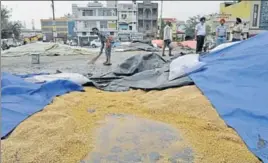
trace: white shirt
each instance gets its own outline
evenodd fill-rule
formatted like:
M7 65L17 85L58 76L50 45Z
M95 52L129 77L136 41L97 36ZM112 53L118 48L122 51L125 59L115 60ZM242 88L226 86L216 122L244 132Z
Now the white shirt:
M205 36L206 34L206 26L204 22L203 26L201 23L198 23L195 28L195 29L197 32L197 37L198 35Z
M169 40L168 39L172 41L172 31L170 27L171 26L166 25L164 29L164 35L163 39L165 40Z
M235 24L235 26L233 28L233 38L236 39L241 39L241 36L243 28L242 24Z

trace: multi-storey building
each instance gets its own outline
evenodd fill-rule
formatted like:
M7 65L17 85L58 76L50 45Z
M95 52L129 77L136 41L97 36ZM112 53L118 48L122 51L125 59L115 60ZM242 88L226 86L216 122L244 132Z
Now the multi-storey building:
M119 3L117 7L118 15L118 31L122 32L137 32L137 7L136 3Z
M117 34L117 19L118 21L117 12L117 2L113 1L111 1L107 2L107 7L103 6L103 4L96 1L92 2L94 3L90 2L87 6L78 6L77 4L73 4L72 7L72 11L73 19L75 22L75 31L78 38L78 44L83 46L84 45L89 45L90 41L98 37L92 32L91 28L95 27L97 28L101 31L109 33L110 35L114 35Z
M62 39L64 42L67 41L68 25L68 18L64 17L60 18L56 18L54 21L52 18L48 19L41 19L41 28L43 35L45 39L43 40L48 42L50 41L53 41L53 37L54 38ZM53 36L53 30L55 34Z
M137 34L137 6L136 2L131 2L133 3L119 3L117 7L118 15L118 36L119 40L124 41L128 41L134 39L133 36Z
M157 36L158 28L158 3L152 3L151 1L147 0L140 3L138 3L138 31L145 34L149 37L155 37Z
M258 33L263 30L268 30L268 2L266 1L249 1L241 0L243 1L233 2L234 3L226 2L221 4L220 9L220 13L222 14L229 15L227 19L229 23L230 22L234 23L236 17L241 17L242 21L247 23L249 30L249 34L254 34Z

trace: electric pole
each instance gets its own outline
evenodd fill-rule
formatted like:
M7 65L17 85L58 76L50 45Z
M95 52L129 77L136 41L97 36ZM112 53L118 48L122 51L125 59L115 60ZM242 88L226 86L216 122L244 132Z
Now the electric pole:
M160 33L159 33L162 40L163 34L163 29L162 28L163 24L163 20L162 16L163 12L163 0L161 0L161 5L160 18Z
M55 39L56 35L55 37L56 33L56 26L55 17L54 4L54 0L52 0L52 6L53 20L53 25L52 23L53 27L52 33L53 35L53 40L55 43Z

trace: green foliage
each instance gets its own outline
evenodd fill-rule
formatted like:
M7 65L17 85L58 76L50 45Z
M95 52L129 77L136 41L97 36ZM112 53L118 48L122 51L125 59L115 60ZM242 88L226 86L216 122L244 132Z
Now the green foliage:
M163 35L165 24L163 19L161 19L160 32L160 39L163 39Z
M201 17L202 16L199 15L191 17L186 21L185 28L185 32L186 36L189 36L193 38L195 34L195 26L201 21L199 21ZM211 32L211 26L207 25L206 26L206 32L207 34L211 34L212 30ZM208 17L206 21L209 21L209 19ZM211 15L213 15L212 13Z
M2 39L8 38L12 38L13 36L13 34L16 39L19 39L21 31L22 24L18 21L13 22L9 20L11 15L11 10L7 9L5 6L1 6L1 33Z
M206 31L207 35L211 34L212 30L211 32L211 26L210 25L206 25Z
M191 17L186 21L185 28L185 32L186 36L194 37L195 31L195 26L199 23L199 19L202 17L199 15Z

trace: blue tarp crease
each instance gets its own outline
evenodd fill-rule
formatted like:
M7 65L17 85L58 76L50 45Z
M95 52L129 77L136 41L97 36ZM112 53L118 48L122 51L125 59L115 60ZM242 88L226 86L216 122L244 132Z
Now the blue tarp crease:
M1 99L2 119L2 123L1 121L2 127L1 138L3 138L9 134L12 130L24 120L33 114L41 110L52 101L55 96L62 95L69 92L74 91L81 91L84 89L79 85L67 80L58 80L42 84L36 84L24 81L21 77L9 74L10 73L2 73L1 86Z
M268 32L264 32L254 37L242 42L218 51L216 51L201 59L202 61L207 63L205 71L198 72L190 75L190 77L199 88L210 101L227 125L235 129L246 144L250 151L252 152L265 163L268 163Z

